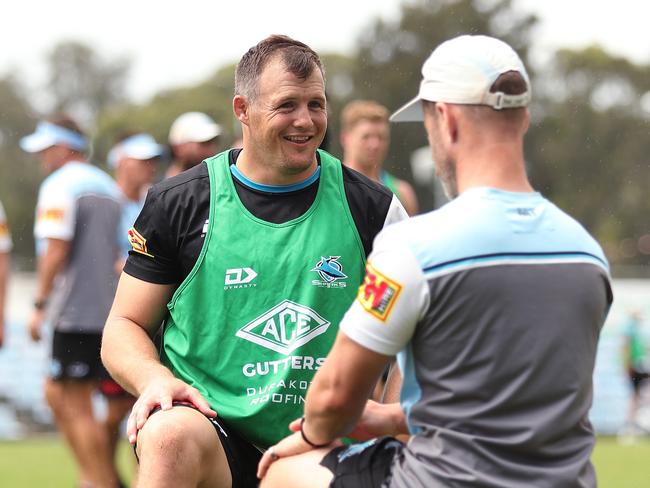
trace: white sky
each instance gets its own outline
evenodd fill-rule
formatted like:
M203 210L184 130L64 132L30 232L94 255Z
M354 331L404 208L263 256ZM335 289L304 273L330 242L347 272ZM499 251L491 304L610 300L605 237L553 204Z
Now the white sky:
M284 33L301 40L320 52L350 52L354 47L361 30L379 15L387 21L396 20L399 10L400 0L327 0L323 2L286 0L116 0L108 2L88 0L4 0L0 12L0 74L13 73L29 88L36 91L44 84L46 54L60 40L79 40L88 44L104 57L128 56L133 60L128 92L138 100L144 100L162 88L198 82L226 62L235 61L251 46L270 33ZM650 62L650 45L647 41L647 22L650 4L642 0L516 0L518 5L539 13L542 22L534 41L536 59L543 59L554 48L561 46L577 47L594 42L600 43L611 52L627 56L638 62Z

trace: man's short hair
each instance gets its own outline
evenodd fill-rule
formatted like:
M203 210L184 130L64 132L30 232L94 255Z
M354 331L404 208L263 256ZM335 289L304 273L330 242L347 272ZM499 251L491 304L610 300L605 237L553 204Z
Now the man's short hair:
M235 95L240 95L253 100L257 95L257 82L268 62L276 56L280 56L286 69L300 79L305 80L312 74L314 68L317 67L325 79L325 71L318 54L305 44L284 35L273 35L268 37L249 49L243 56L237 66L235 76Z
M389 123L389 110L385 107L376 102L368 100L356 100L347 104L342 111L341 120L341 130L344 132L351 130L361 121L379 122Z
M499 75L499 76L490 87L490 93L496 93L500 92L508 95L520 95L527 92L529 88L527 82L520 72L516 71L509 71Z
M82 130L75 120L66 114L61 113L57 113L52 115L45 120L50 123L62 127L76 133L86 138L86 134Z

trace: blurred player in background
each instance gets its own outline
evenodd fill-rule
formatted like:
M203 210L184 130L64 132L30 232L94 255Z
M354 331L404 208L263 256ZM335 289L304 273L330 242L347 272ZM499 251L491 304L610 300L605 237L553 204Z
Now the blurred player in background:
M64 435L77 463L82 486L107 487L118 486L117 474L110 461L107 432L93 414L92 397L105 373L100 359L101 335L115 289L115 264L118 254L116 237L121 214L119 190L110 176L87 162L88 140L75 121L62 114L38 123L34 133L21 139L20 144L23 150L37 155L46 176L39 189L34 232L37 245L37 293L28 328L34 341L40 340L44 321L51 323L54 329L50 372L45 384L46 399L53 412L57 426Z
M154 181L157 166L165 151L164 147L158 144L150 134L142 133L131 133L122 137L108 153L108 164L114 171L116 182L122 194L121 204L122 212L118 238L120 253L115 266L117 275L121 273L131 247L129 232L142 208L147 191ZM135 399L107 374L100 384L100 388L107 400L107 411L105 423L109 438L109 446L112 461L116 471L116 456L121 423L132 407Z
M8 284L10 268L10 254L12 247L12 242L8 224L4 208L0 201L0 348L3 344L5 339L5 306Z
M643 403L643 393L650 377L650 373L648 369L649 357L648 345L642 331L642 316L639 311L635 310L630 312L624 325L623 336L623 356L625 369L631 388L631 394L629 400L625 424L619 433L619 439L625 442L633 439L644 432L638 422L637 417Z
M172 153L172 161L166 173L166 177L170 177L180 173L198 164L217 153L219 145L219 138L222 132L222 127L206 114L201 112L188 112L181 115L172 123L169 134L169 143Z
M349 103L344 107L341 117L341 132L340 141L343 148L343 160L344 164L368 177L385 185L396 195L410 215L416 215L418 208L416 195L410 184L388 173L383 167L390 141L389 113L387 108L373 101L356 100Z

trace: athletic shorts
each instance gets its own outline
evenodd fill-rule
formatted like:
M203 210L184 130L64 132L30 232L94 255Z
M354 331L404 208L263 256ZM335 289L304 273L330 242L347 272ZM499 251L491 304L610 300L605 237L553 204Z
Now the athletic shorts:
M628 372L629 378L634 391L638 393L643 382L649 378L650 378L650 374L648 372L640 371L633 369L629 369Z
M255 488L259 485L259 480L256 475L259 462L262 456L262 452L253 445L244 439L233 429L226 424L223 419L207 417L212 424L224 449L231 472L232 482L232 488ZM173 406L182 406L197 409L194 405L188 402L180 401L174 401ZM161 409L157 407L151 411L150 416ZM138 446L135 444L134 449Z
M404 447L403 443L391 437L381 437L367 442L350 446L341 446L334 449L325 456L320 464L328 469L335 475L329 486L333 488L374 488L387 487L391 480L391 470L394 458L399 455Z
M105 376L100 379L98 387L99 392L105 397L111 399L123 398L127 397L131 397L131 394L125 390L106 372Z
M101 339L101 333L87 333L63 332L55 330L53 336L52 355L49 373L50 378L56 381L67 380L100 380L108 375L100 359Z

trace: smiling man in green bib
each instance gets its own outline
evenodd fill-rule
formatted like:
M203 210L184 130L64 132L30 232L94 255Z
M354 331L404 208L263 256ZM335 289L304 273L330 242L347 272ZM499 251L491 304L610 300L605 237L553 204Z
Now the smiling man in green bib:
M318 55L304 44L284 36L271 36L250 49L241 59L236 72L233 111L243 127L243 149L231 149L151 188L143 210L129 234L132 247L104 333L102 357L112 375L128 390L138 396L126 430L140 460L139 487L184 486L237 487L257 486L256 469L262 451L286 436L288 423L301 414L308 385L332 346L342 316L352 302L364 275L365 261L377 233L387 224L406 218L406 212L389 190L346 167L337 159L318 148L327 127L324 71ZM163 319L165 324L160 355L150 339Z

